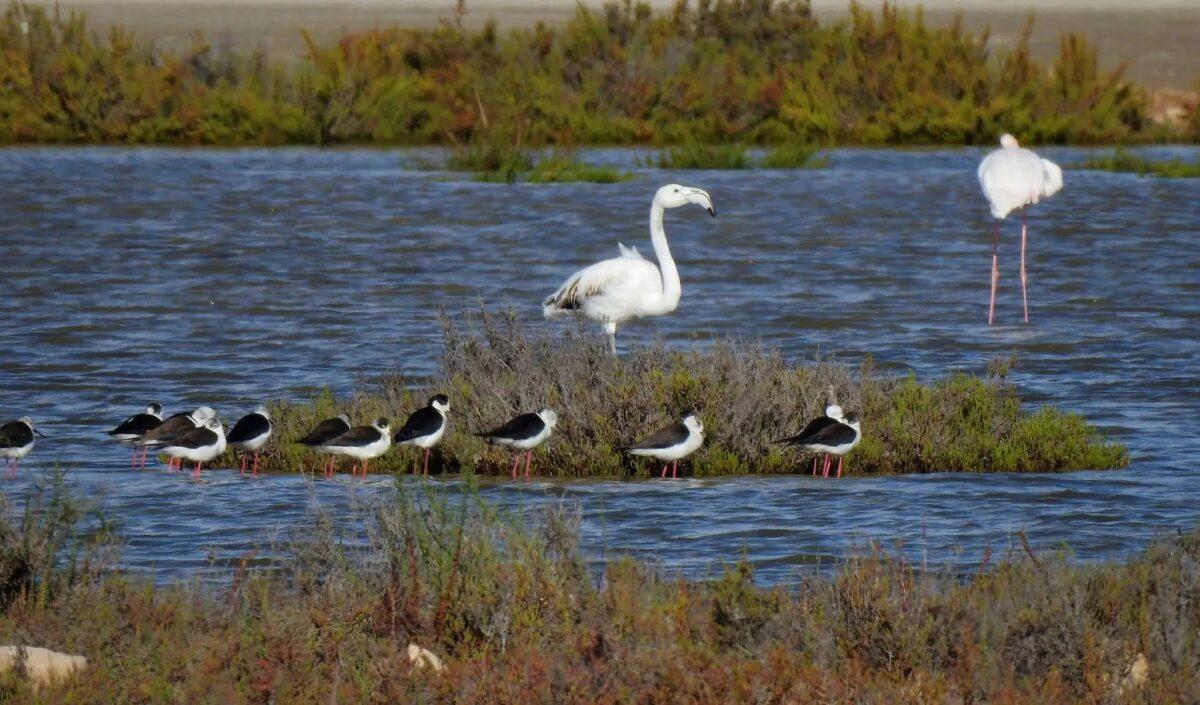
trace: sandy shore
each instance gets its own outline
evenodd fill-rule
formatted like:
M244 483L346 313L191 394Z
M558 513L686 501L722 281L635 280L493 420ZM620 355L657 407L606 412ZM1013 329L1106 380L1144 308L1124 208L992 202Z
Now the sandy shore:
M214 45L224 48L262 48L275 59L291 59L304 50L299 30L308 29L319 41L329 41L349 32L390 25L429 26L450 15L450 0L429 0L329 2L322 0L255 0L251 2L201 0L68 0L57 4L65 12L84 11L97 29L120 23L142 38L155 40L170 49L188 45L192 34L199 30ZM1145 3L1111 0L1055 0L1053 8L1012 5L1000 10L985 0L937 0L925 3L930 21L941 25L962 11L965 25L973 30L991 26L994 45L1003 49L1016 42L1029 15L1035 15L1035 27L1031 42L1034 53L1042 59L1056 54L1061 32L1080 31L1097 41L1103 65L1108 69L1127 62L1127 76L1152 87L1193 88L1200 75L1200 3L1195 0L1151 0ZM505 26L561 21L576 11L574 0L468 0L467 24L478 25L491 18ZM816 0L814 10L823 19L834 20L845 15L845 3L838 0ZM663 7L671 3L657 0L651 4Z

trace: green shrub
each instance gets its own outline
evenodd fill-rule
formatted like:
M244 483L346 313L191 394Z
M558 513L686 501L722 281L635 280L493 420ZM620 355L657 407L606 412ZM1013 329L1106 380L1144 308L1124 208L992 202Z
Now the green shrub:
M737 144L710 144L688 143L683 145L664 150L652 161L652 165L664 169L747 169L752 167L753 163L745 147Z
M1109 154L1091 157L1087 160L1074 166L1078 169L1136 173L1140 175L1150 175L1163 178L1200 178L1200 163L1191 163L1178 159L1166 161L1152 160L1122 148L1118 148Z
M378 29L352 34L323 46L311 40L300 61L272 63L263 54L215 50L198 36L189 48L176 52L138 41L124 29L92 35L80 14L65 16L17 1L0 17L0 143L57 142L199 144L462 144L483 130L521 138L516 145L688 145L668 151L663 160L680 168L745 168L749 160L737 145L866 143L873 144L991 144L1006 130L1031 143L1104 143L1197 138L1196 121L1178 130L1151 124L1145 91L1124 79L1121 71L1101 71L1094 47L1079 35L1063 35L1058 56L1046 65L1031 58L1027 35L1010 50L994 51L987 32L969 33L958 20L940 28L928 25L921 10L884 5L877 11L851 3L847 19L823 24L814 18L807 0L717 0L682 4L657 12L641 2L610 2L599 8L581 5L565 23L499 30L491 21L475 29L453 20L434 27ZM519 171L495 143L463 159L502 180ZM796 165L797 151L771 158Z
M760 163L763 168L774 169L818 168L826 166L828 162L827 158L819 155L819 147L814 145L797 143L788 143L773 148L764 156Z
M864 441L847 459L845 471L856 474L931 472L1043 472L1124 467L1129 461L1125 448L1109 441L1081 417L1049 407L1027 412L1001 366L987 378L959 373L931 382L877 375L869 360L857 369L838 364L791 365L776 352L726 341L705 350L670 350L660 343L635 348L617 360L599 337L580 327L561 333L530 333L512 311L456 321L444 320L445 339L441 371L420 383L398 374L386 376L351 399L336 400L325 394L307 404L274 404L273 409L280 446L268 449L264 464L268 471L315 472L324 458L288 444L322 419L344 410L359 422L382 415L401 420L434 393L448 393L453 408L450 429L436 450L432 465L448 472L507 473L512 461L509 451L485 444L469 432L494 427L516 414L550 405L561 417L550 442L535 454L537 473L565 477L645 475L656 468L617 450L672 419L683 409L698 409L705 425L706 445L686 462L697 476L806 472L810 457L771 441L794 433L823 410L830 388L842 407L863 414ZM413 449L397 449L372 464L376 470L406 472L417 455Z
M399 487L361 507L365 526L341 525L319 514L282 545L271 570L234 569L224 582L156 584L144 579L111 573L44 596L22 590L0 610L0 632L13 641L86 655L89 667L69 679L36 690L15 671L0 675L0 701L29 704L194 702L319 704L412 702L453 703L737 702L1020 703L1195 702L1200 695L1200 600L1196 600L1200 531L1158 541L1126 563L1073 563L1065 555L1034 551L1019 533L1017 548L995 559L986 551L975 568L956 571L914 566L874 545L853 553L827 574L810 574L787 586L757 586L751 566L737 561L706 580L686 580L629 557L606 555L605 566L589 568L578 547L579 516L569 507L554 506L522 516L507 516L469 492L452 500L432 488ZM429 649L446 664L441 673L412 665L406 652L410 643ZM8 527L18 544L53 544L42 524ZM1130 675L1139 661L1148 668L1141 676Z

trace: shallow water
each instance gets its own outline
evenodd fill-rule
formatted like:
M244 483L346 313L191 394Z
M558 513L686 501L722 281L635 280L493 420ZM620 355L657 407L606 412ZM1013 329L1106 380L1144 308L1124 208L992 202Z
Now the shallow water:
M578 266L615 254L618 239L650 253L645 221L652 189L671 180L711 191L721 217L686 208L668 213L667 228L684 284L682 305L675 315L623 329L624 342L662 337L672 346L704 345L728 334L761 341L796 359L830 355L853 362L869 352L885 368L934 378L956 368L979 370L995 355L1019 355L1014 377L1030 404L1052 403L1088 416L1132 450L1128 471L1041 475L931 475L822 481L802 476L676 481L484 482L483 495L517 510L550 502L580 503L585 547L595 561L619 551L654 557L669 569L700 576L745 554L768 582L833 563L867 539L900 546L915 561L964 566L1010 546L1022 529L1036 546L1069 545L1079 560L1122 558L1154 537L1194 526L1199 442L1200 182L1068 170L1065 191L1032 211L1030 251L1031 326L1021 325L1016 221L1004 226L997 327L985 326L990 240L989 218L973 175L981 150L838 150L828 170L646 173L622 185L488 185L405 168L405 151L11 149L0 151L1 222L0 417L34 416L48 435L5 489L18 498L55 463L123 525L127 567L168 579L221 565L307 521L314 505L347 517L355 498L387 486L382 477L361 489L342 481L307 484L297 476L245 479L217 470L199 485L176 473L128 471L128 455L100 433L153 399L172 412L207 402L231 420L266 398L303 398L325 385L340 393L388 370L427 374L440 354L436 311L515 304L531 322L540 318L539 301ZM630 166L636 154L606 150L590 157ZM1079 150L1046 150L1064 165L1083 158ZM1156 150L1196 160L1197 149Z

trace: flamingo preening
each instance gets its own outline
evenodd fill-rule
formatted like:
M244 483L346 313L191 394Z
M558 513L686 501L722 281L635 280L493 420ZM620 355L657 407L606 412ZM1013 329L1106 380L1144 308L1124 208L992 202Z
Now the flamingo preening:
M1062 170L1057 164L1039 157L1034 152L1020 147L1017 140L1011 134L1004 134L1000 140L1001 148L987 155L979 166L977 175L995 221L991 278L991 291L988 318L989 325L993 324L996 292L999 277L998 258L998 246L1001 222L1014 210L1021 209L1022 227L1020 275L1022 288L1025 323L1029 321L1026 272L1027 208L1057 193L1063 186Z
M611 353L616 354L615 335L620 325L634 318L665 315L677 309L681 293L681 284L677 268L668 245L663 225L664 210L692 203L702 206L715 218L716 213L709 194L701 189L671 184L659 189L653 198L650 213L651 242L658 261L658 266L645 259L635 248L628 248L619 243L620 256L593 264L575 273L553 294L543 301L543 313L547 319L579 310L587 318L601 322L609 338Z

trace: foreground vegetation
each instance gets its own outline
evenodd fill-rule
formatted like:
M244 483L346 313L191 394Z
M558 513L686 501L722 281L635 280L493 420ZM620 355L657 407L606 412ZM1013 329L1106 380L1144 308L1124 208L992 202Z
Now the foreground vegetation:
M93 35L81 16L62 17L15 1L0 20L0 143L261 144L460 144L484 129L504 140L534 147L550 144L990 144L1005 131L1029 143L1105 143L1167 139L1200 140L1200 117L1192 116L1176 129L1151 123L1146 92L1113 72L1100 71L1094 49L1082 35L1063 35L1059 57L1046 66L1030 57L1027 36L1008 52L993 52L986 33L967 33L959 23L930 27L921 11L885 6L879 12L852 4L847 20L823 24L815 19L807 0L726 0L682 2L658 14L642 3L611 2L597 11L581 5L572 19L558 26L467 29L458 14L435 28L388 28L349 35L327 47L309 41L307 54L294 63L272 63L262 54L219 51L199 37L179 54L139 42L121 28Z
M1133 173L1141 175L1150 175L1163 178L1200 178L1200 163L1187 162L1180 159L1166 160L1153 160L1121 148L1101 156L1094 156L1074 167L1078 169Z
M64 573L64 555L98 555L104 547L79 540L31 555L23 547L52 545L46 534L80 537L76 509L0 529L0 582L8 587L0 604L0 631L7 641L83 654L89 669L58 685L34 691L16 674L0 675L0 701L29 704L256 703L320 704L337 703L780 703L1179 703L1200 701L1200 614L1195 566L1200 565L1200 532L1159 542L1126 564L1073 564L1060 554L1035 553L1021 538L1016 550L999 557L986 552L964 575L925 571L877 548L850 557L830 575L808 577L791 586L759 587L748 564L731 565L708 580L684 581L629 558L612 558L600 573L588 568L577 547L578 518L560 508L521 523L474 499L450 505L433 495L415 497L399 491L373 507L365 528L338 529L321 517L283 548L286 556L275 572L237 571L219 587L187 582L163 587L116 573ZM411 642L428 649L445 661L445 671L414 667L404 653ZM59 486L43 505L69 506Z
M289 443L323 419L346 411L358 424L383 415L398 423L434 393L447 393L452 401L451 424L430 465L436 471L505 474L513 463L507 450L487 445L468 433L495 427L516 414L549 406L560 414L553 438L534 458L537 474L566 477L644 475L655 468L618 450L689 410L698 410L706 428L705 446L684 464L697 476L806 471L808 457L771 441L794 433L823 410L831 387L841 406L863 414L864 439L847 461L846 473L857 474L958 471L1058 471L1124 467L1129 461L1124 447L1107 441L1081 417L1049 407L1026 413L1014 386L1006 380L1007 365L997 362L984 378L959 372L934 382L878 374L869 361L856 369L840 364L790 365L777 353L729 341L705 350L672 351L659 343L612 358L600 336L580 326L543 334L528 331L512 311L456 322L444 318L444 356L439 374L418 384L400 375L388 376L347 400L324 395L306 403L279 403L272 407L277 443L267 448L266 471L314 472L325 458ZM417 451L401 448L372 463L374 471L408 471Z

